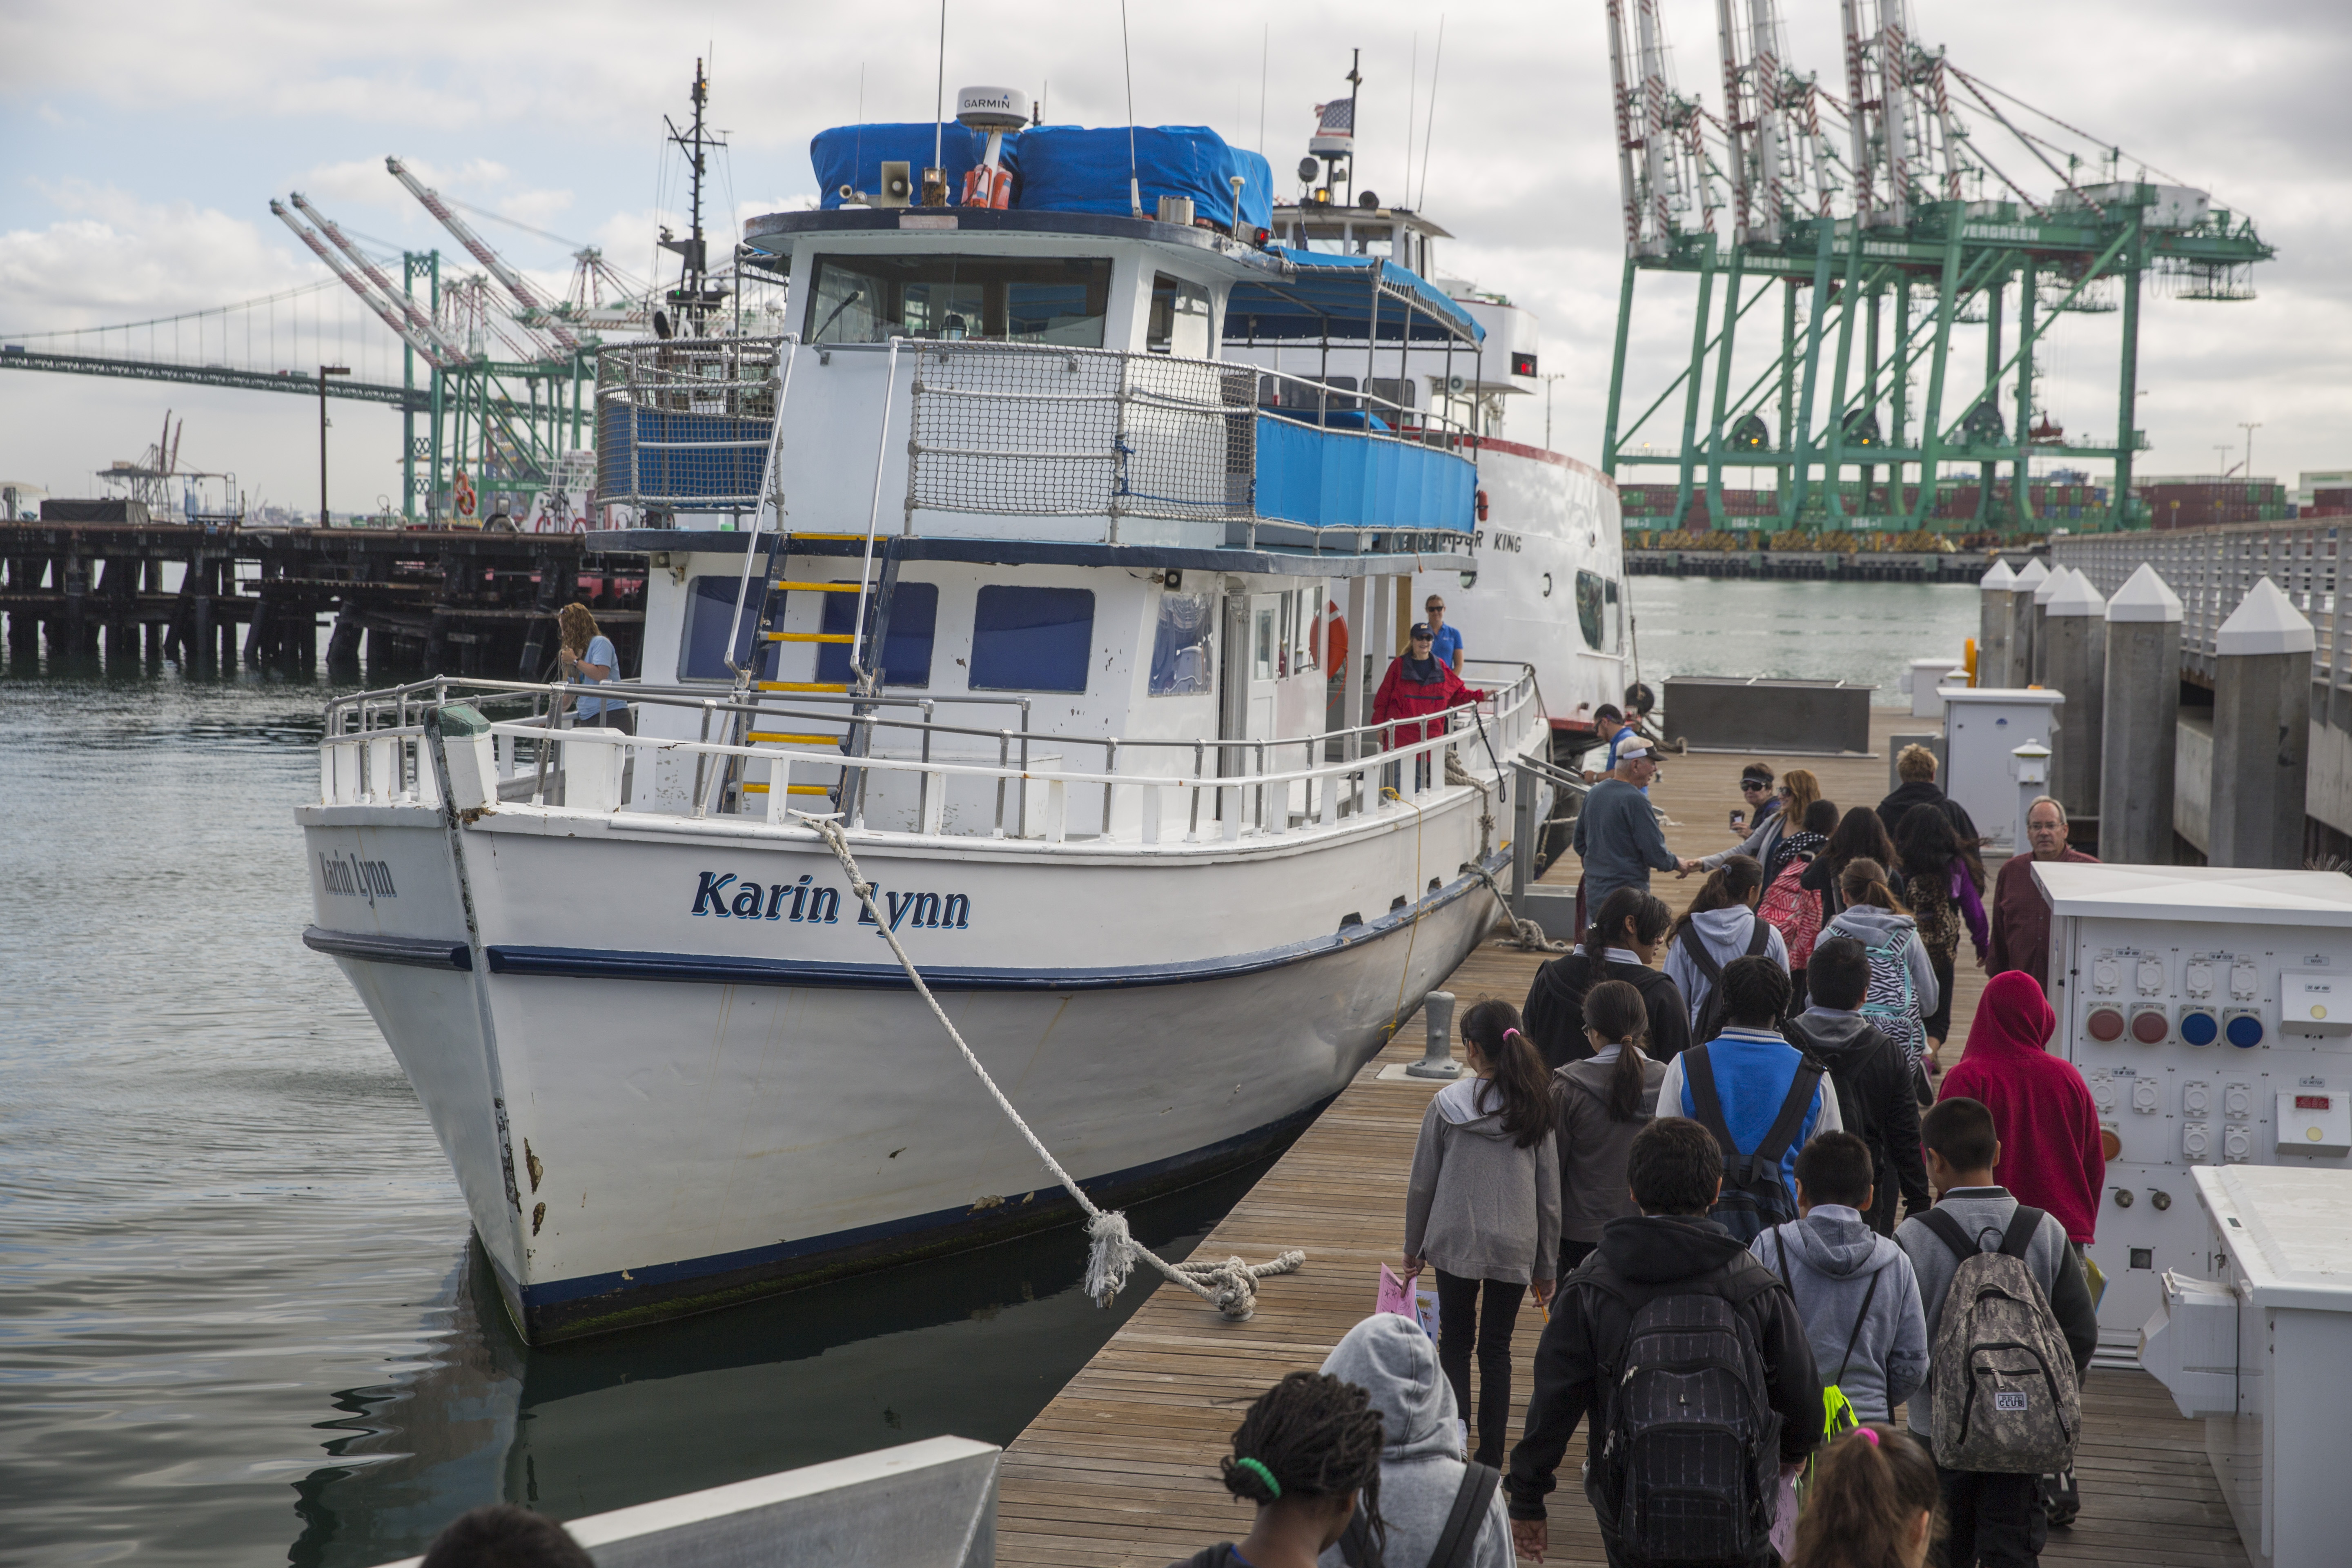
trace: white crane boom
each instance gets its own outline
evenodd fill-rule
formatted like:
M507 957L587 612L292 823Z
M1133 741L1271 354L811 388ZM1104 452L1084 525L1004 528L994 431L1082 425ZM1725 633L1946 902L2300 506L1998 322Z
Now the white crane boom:
M445 360L439 346L413 329L394 306L378 299L365 280L352 271L311 230L298 220L285 205L272 198L268 208L319 257L320 260L405 342L433 364L443 370L457 369L463 359Z
M396 156L387 156L386 167L436 219L496 278L525 310L538 313L546 321L545 330L568 351L577 353L582 347L577 338L554 318L550 308L520 273L509 266L442 201L438 195L414 177Z
M388 299L399 308L416 331L435 341L446 361L461 363L468 357L464 348L440 330L430 314L403 289L395 288L379 268L342 234L338 226L310 205L299 191L290 195L291 206L316 224L318 230Z

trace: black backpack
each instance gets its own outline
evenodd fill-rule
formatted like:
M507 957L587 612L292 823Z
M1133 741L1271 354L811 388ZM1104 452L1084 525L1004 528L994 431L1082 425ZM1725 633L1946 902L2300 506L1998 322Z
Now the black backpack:
M1677 941L1706 982L1707 989L1693 1026L1692 1038L1696 1043L1713 1039L1723 1029L1726 1006L1721 988L1722 966L1713 958L1695 923L1685 926ZM1745 956L1759 956L1767 952L1773 927L1758 913Z
M1765 1554L1775 1517L1781 1419L1770 1407L1761 1360L1749 1326L1728 1300L1716 1294L1685 1293L1656 1296L1634 1310L1623 1349L1604 1386L1605 1423L1587 1468L1587 1490L1601 1526L1615 1546L1612 1560L1660 1564L1747 1564Z
M1697 1046L1683 1054L1684 1069L1696 1121L1715 1136L1724 1156L1724 1184L1709 1216L1744 1244L1752 1243L1764 1230L1798 1218L1797 1207L1782 1176L1782 1162L1800 1132L1825 1069L1814 1059L1801 1055L1779 1114L1752 1154L1742 1155L1728 1128L1716 1088L1706 1046Z

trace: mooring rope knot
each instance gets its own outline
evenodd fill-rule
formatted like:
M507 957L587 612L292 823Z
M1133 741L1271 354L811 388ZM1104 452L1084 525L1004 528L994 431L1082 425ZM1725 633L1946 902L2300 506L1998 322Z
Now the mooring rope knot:
M1045 1146L1007 1099L936 1000L920 973L874 903L872 885L864 879L837 821L832 816L792 812L818 833L845 868L854 896L872 918L914 987L932 1011L972 1072L1054 1177L1087 1215L1090 1247L1082 1288L1088 1297L1106 1309L1128 1282L1139 1259L1216 1308L1228 1321L1245 1321L1255 1313L1256 1279L1297 1269L1305 1260L1304 1250L1287 1249L1267 1263L1253 1265L1235 1256L1215 1263L1197 1260L1173 1266L1134 1239L1123 1213L1098 1208Z

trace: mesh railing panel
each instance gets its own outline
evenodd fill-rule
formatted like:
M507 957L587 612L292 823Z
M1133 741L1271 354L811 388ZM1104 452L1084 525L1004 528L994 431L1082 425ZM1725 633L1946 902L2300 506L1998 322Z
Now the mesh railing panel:
M771 443L783 340L776 338L672 340L605 348L598 353L598 500L649 509L751 511L760 503L761 471Z
M1219 517L1251 514L1255 465L1255 374L1248 367L1111 352L984 342L925 342L915 346L908 502L912 509L992 514L1076 516Z

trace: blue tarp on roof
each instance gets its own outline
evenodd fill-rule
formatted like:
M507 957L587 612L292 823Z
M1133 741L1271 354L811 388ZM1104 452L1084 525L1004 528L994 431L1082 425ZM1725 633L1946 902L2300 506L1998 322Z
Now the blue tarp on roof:
M1468 313L1433 285L1386 258L1333 254L1272 246L1268 250L1292 265L1294 272L1283 279L1235 283L1229 297L1225 334L1228 342L1318 340L1324 336L1363 338L1375 322L1374 271L1378 269L1377 337L1382 341L1439 341L1456 334L1479 342L1486 332ZM1398 292L1407 295L1417 310L1409 310Z
M932 122L876 123L832 128L817 133L809 148L824 209L842 207L841 187L845 184L861 193L874 194L881 187L880 163L887 161L908 163L911 178L919 181L921 169L932 165L935 149L944 163L951 201L961 197L964 174L985 156L986 135L951 121L936 128ZM1018 135L1007 135L1000 155L1005 166L1018 170Z
M1198 125L1134 129L1131 155L1144 215L1154 216L1160 195L1186 196L1193 200L1196 215L1225 225L1234 214L1233 175L1242 176L1241 226L1244 231L1271 223L1271 170L1262 154L1231 148L1214 130ZM1021 132L1021 161L1013 205L1022 210L1085 212L1123 216L1130 215L1130 145L1129 129L1045 126Z

